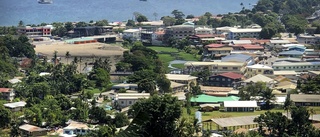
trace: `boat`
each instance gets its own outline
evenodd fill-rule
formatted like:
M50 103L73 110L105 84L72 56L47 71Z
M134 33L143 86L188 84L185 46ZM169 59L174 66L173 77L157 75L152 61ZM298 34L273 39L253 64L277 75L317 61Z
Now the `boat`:
M53 0L38 0L38 3L41 4L52 4L53 2Z

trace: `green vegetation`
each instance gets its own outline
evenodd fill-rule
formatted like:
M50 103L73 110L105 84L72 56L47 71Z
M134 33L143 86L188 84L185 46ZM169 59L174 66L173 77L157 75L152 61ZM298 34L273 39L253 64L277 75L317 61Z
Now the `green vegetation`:
M182 69L184 68L184 64L172 64L171 66L175 68Z

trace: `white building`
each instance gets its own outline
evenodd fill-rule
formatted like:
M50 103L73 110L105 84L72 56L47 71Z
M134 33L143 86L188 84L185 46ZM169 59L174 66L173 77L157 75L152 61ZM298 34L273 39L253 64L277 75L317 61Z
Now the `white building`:
M224 104L224 108L226 112L253 112L258 106L257 107L257 102L255 101L224 101L223 106Z
M128 29L123 31L123 36L121 36L125 39L135 40L139 40L140 38L140 32L142 32L138 29Z
M282 45L290 44L292 43L288 40L270 40L270 45L269 46L273 48L280 49L284 48L283 47Z
M300 72L304 71L313 70L319 70L320 68L320 62L291 62L283 61L281 62L275 62L272 67L276 71L288 71L288 70Z
M195 31L196 35L209 35L213 34L213 29L212 28L202 27L198 27L194 29L196 30Z
M254 29L250 28L246 28L242 29L238 28L234 28L229 30L227 38L231 40L236 39L243 38L241 37L255 38L259 38L261 30L263 29L259 28Z
M215 29L215 33L218 34L228 34L230 29L234 29L237 27L230 27L227 26L223 27L218 27Z
M88 133L90 129L87 124L83 123L70 120L66 123L69 124L67 127L63 128L63 133L58 136L62 137L76 137L78 135L84 135Z
M10 103L2 104L7 108L8 108L12 111L14 112L22 110L22 109L27 103L23 101L21 101L19 102Z
M305 44L312 44L319 43L320 41L320 34L309 35L299 34L297 37L297 39L298 43Z
M148 93L120 93L116 94L115 98L115 102L116 100L117 102L122 108L127 107L132 105L140 99L144 98L148 99L146 98L149 98L150 94Z

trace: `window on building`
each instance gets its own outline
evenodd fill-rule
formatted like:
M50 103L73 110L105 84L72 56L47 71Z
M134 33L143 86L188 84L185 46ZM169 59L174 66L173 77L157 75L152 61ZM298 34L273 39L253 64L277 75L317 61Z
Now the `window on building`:
M237 67L233 67L233 70L237 70L239 68Z
M228 79L228 81L231 81L231 79Z
M217 81L219 81L219 78L216 78Z
M121 104L124 104L124 101L121 101Z
M261 72L261 70L258 70L258 72Z
M222 81L225 81L225 78L222 78Z
M129 104L132 104L132 101L129 101Z
M218 67L213 67L213 69L218 69Z
M227 70L225 69L229 69L226 67L222 67L222 69Z

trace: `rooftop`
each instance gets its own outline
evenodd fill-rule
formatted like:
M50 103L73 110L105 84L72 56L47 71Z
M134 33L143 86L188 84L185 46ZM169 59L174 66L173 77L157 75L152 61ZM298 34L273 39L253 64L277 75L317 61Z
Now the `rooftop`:
M257 74L259 75L256 75L244 81L244 82L248 83L252 82L256 83L257 82L266 82L267 83L275 81L274 80L261 74Z
M274 75L285 75L283 76L288 75L297 75L297 72L295 71L274 71Z
M225 101L238 101L239 99L240 98L235 96L223 97L210 96L208 95L203 94L199 95L195 96L197 97L193 97L189 100L192 102L201 103L217 103Z
M0 92L4 93L5 92L9 92L13 90L12 88L0 88Z
M80 122L72 121L68 121L69 125L66 127L62 129L89 129L89 126L88 128L87 124Z
M139 32L141 30L137 29L129 29L122 31L125 33L130 33Z
M261 32L262 29L261 28L255 29L247 28L241 29L235 28L233 28L228 31L235 33L240 33L253 32Z
M254 122L254 119L259 116L242 116L244 117L239 117L223 118L212 119L208 120L211 121L217 124L221 127L228 127L235 126L252 125L256 124L258 123Z
M243 77L243 75L237 73L231 72L225 72L227 73L222 73L215 76L221 76L226 77L232 79L239 79Z
M165 74L168 79L171 80L183 80L181 81L188 80L193 80L198 78L190 75L173 74Z
M211 65L224 66L243 66L244 63L230 62L193 62L189 61L191 62L187 62L183 65L186 66L207 66Z
M320 102L320 95L306 94L292 94L291 93L290 98L293 102Z
M221 58L221 61L224 62L246 62L248 59L253 58L251 56L243 54L230 54L232 55L228 55L226 56Z
M4 104L5 107L11 108L24 107L26 104L26 102L22 101L19 102L9 103Z
M232 42L234 45L241 44L249 44L253 43L249 40L232 40Z
M274 69L270 67L265 65L259 64L254 64L256 65L248 66L247 67L247 68L254 69L263 69L272 70Z
M291 50L289 51L284 51L277 54L279 55L303 55L304 52L295 50Z
M41 131L46 131L46 129L35 126L33 125L25 124L20 126L19 125L19 129L30 132Z
M211 92L229 92L234 89L231 87L220 87L206 86L200 86L200 87L202 91Z
M224 101L224 107L257 107L257 102L255 101Z
M288 40L270 40L270 43L273 44L279 44L277 43L283 44L287 44L292 43Z
M226 46L225 44L210 44L205 46L207 48L218 48Z

